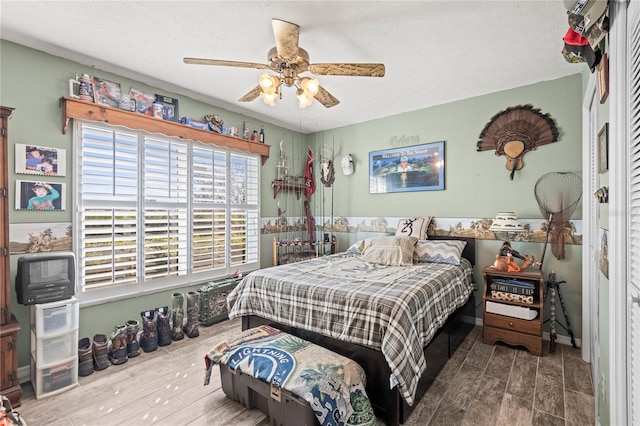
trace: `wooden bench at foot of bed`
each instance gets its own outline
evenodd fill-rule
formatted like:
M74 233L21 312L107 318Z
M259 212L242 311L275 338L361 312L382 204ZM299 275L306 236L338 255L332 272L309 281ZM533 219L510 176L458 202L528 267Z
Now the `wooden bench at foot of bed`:
M404 400L396 387L389 389L391 371L382 353L378 350L338 340L305 330L277 323L267 319L256 316L246 316L242 318L242 326L243 330L266 324L326 348L355 361L364 369L367 379L366 391L373 406L376 416L381 419L388 425L395 426L406 422L413 409L417 405L446 363L474 326L469 320L475 317L475 299L472 293L469 300L452 315L424 349L427 367L419 382L414 405L410 407Z

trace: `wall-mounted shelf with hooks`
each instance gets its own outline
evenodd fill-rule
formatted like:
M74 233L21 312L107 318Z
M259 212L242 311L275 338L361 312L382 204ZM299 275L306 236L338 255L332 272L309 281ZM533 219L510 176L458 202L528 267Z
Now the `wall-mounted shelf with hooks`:
M292 181L278 180L272 182L274 194L274 200L277 196L278 192L283 191L295 192L298 200L302 194L306 189L306 185L303 183Z

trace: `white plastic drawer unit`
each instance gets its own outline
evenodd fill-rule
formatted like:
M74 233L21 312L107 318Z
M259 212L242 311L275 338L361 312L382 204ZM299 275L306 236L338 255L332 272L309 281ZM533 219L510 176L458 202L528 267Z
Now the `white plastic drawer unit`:
M31 326L35 331L38 338L56 335L68 332L78 328L79 316L79 304L76 297L66 300L53 302L42 304L31 305Z
M36 361L38 369L50 366L72 358L77 362L77 353L78 331L77 329L64 334L57 335L53 337L36 337L32 328L31 333L31 353L34 360Z
M33 357L31 360L31 376L32 384L35 390L36 398L47 397L57 394L65 390L78 385L78 378L77 374L78 362L74 360L62 362L43 368L37 367Z

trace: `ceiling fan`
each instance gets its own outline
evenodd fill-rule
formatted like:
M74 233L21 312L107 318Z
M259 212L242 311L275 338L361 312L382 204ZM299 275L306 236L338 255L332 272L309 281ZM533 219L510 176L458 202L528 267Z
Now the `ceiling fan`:
M194 64L239 67L272 70L278 75L261 74L258 85L241 98L239 102L249 102L261 97L268 105L275 105L274 100L278 96L282 99L281 86L295 87L300 107L305 108L315 99L328 109L341 102L319 84L317 79L299 75L307 71L315 75L360 76L369 77L383 77L385 73L385 64L367 63L322 63L310 64L308 52L299 46L299 37L300 27L296 24L278 19L272 19L272 24L276 46L270 49L267 56L268 64L210 59L184 57L184 64Z

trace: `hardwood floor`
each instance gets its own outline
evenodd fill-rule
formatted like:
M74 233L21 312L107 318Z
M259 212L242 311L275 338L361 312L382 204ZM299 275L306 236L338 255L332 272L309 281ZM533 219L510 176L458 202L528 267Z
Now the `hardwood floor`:
M219 374L215 366L209 386L204 386L204 355L216 343L237 333L241 329L239 319L200 328L200 337L174 342L151 353L144 353L122 365L115 365L86 377L80 377L79 386L57 395L36 400L31 384L24 384L22 404L17 410L30 426L47 424L53 426L74 425L217 425L268 426L269 419L258 410L246 410L239 404L225 397L220 385ZM406 425L478 425L595 425L594 393L589 364L582 361L579 349L561 345L550 355L546 341L544 357L531 356L529 352L504 345L489 346L482 343L482 327L476 327L447 364L409 419Z

